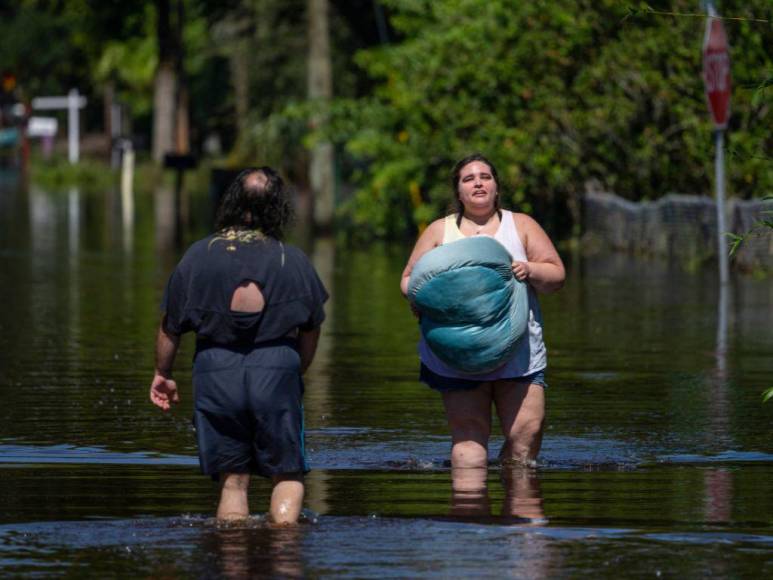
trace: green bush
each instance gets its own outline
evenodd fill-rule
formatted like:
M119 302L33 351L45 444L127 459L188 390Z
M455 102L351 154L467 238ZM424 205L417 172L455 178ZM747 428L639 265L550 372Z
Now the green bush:
M669 193L711 194L713 153L710 124L701 79L701 51L705 19L694 15L696 2L626 3L609 0L563 0L516 3L504 0L388 0L392 23L400 38L396 43L359 53L356 60L377 83L369 98L338 101L333 108L328 134L352 159L355 191L340 209L340 217L362 235L399 236L414 231L442 212L450 200L449 170L456 159L476 150L489 156L501 172L505 205L533 213L558 236L576 234L580 216L579 196L591 179L631 200L654 199ZM771 150L768 79L773 75L773 45L764 40L770 29L771 6L763 0L724 2L721 11L740 20L726 20L734 79L729 147L728 192L745 198L773 191L773 167L765 152ZM767 24L749 19L768 18Z

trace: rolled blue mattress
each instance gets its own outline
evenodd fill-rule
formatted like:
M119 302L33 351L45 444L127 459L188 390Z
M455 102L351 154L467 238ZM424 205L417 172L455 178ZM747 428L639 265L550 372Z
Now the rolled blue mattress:
M493 238L486 236L476 236L441 245L424 254L415 264L409 280L408 297L421 314L420 328L425 341L434 354L447 365L461 373L478 374L491 372L511 359L526 330L528 317L528 298L526 285L515 278L511 269L512 257L504 246Z

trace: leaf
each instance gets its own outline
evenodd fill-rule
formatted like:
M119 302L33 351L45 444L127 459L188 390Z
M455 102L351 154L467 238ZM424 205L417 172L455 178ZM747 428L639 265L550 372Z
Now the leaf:
M773 387L770 388L763 392L763 402L766 402L772 398L773 398Z
M724 233L730 240L730 247L729 254L732 258L738 250L745 240L746 236L744 235L739 235L732 233Z

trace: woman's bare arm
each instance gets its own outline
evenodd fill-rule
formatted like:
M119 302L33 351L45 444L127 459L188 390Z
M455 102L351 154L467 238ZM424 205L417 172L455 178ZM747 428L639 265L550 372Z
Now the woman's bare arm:
M402 274L400 287L404 296L407 296L408 290L408 284L411 273L415 264L425 253L442 244L444 229L444 219L439 219L428 226L418 239L410 256Z
M562 261L552 242L541 226L532 218L525 214L516 214L517 228L522 240L527 257L527 262L513 261L513 271L518 280L527 281L540 293L552 293L562 288L565 280L565 269Z

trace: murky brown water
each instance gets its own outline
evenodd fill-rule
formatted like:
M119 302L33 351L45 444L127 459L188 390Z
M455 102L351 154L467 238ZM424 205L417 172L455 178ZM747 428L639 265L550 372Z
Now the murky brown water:
M446 464L449 446L439 397L417 382L416 326L396 286L409 246L344 247L325 240L305 245L333 295L318 358L307 378L306 416L312 472L309 477L306 522L292 529L274 529L257 517L247 527L220 529L210 521L217 494L212 482L198 474L190 422L190 390L183 388L184 402L171 416L162 416L147 400L160 293L178 255L170 191L136 195L130 202L116 193L48 192L20 187L12 173L0 176L0 543L0 575L184 577L389 577L631 575L760 577L773 574L773 404L761 404L761 392L773 383L773 283L738 276L724 299L724 312L712 270L689 274L663 263L616 256L583 259L566 256L570 279L563 292L542 300L550 358L547 429L539 470L531 474L498 471L453 478ZM188 242L208 231L207 196L189 199L190 222L182 236ZM176 368L179 382L189 386L192 340L186 340ZM269 486L257 481L252 502L257 515L267 506ZM720 317L728 332L717 334Z

